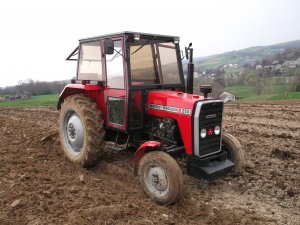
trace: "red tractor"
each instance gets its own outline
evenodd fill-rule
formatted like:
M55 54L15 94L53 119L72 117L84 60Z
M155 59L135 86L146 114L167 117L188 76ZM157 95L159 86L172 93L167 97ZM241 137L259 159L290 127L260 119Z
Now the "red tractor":
M85 167L90 167L98 162L105 148L110 148L116 151L129 150L136 150L133 157L134 171L139 176L144 192L159 204L168 205L179 199L183 189L183 176L180 168L174 158L181 156L186 159L187 174L197 178L215 178L228 173L241 171L243 161L243 152L240 144L232 135L223 133L222 121L224 102L207 97L211 90L211 86L201 86L200 90L205 96L193 95L193 50L190 46L185 48L186 58L189 59L187 81L185 82L182 65L182 56L179 46L179 37L131 32L123 32L79 40L79 45L66 60L77 60L77 76L64 89L60 95L57 107L60 111L59 118L59 132L63 150L68 159Z

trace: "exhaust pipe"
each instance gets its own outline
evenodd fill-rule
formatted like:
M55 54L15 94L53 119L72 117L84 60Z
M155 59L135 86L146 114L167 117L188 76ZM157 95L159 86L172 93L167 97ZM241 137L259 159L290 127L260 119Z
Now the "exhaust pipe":
M187 80L186 89L186 93L191 94L193 93L193 77L194 71L193 54L193 48L191 48L192 44L191 42L189 45L190 46L185 48L186 57L189 61L188 66Z

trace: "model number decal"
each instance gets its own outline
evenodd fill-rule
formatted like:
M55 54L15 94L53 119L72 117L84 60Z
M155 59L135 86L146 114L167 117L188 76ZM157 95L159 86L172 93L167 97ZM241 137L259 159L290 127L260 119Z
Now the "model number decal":
M181 114L190 115L190 109L186 108L181 108Z
M179 108L170 106L166 106L155 104L149 104L151 105L148 107L153 109L165 111L177 113L179 112Z

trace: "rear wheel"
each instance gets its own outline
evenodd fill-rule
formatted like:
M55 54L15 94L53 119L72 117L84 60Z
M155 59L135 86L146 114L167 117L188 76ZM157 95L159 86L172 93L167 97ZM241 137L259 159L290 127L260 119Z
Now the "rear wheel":
M105 143L104 139L105 133L100 111L97 109L97 105L91 99L81 95L74 95L65 99L60 111L59 118L59 130L60 138L64 153L69 160L75 163L79 163L84 167L88 167L97 163L103 152Z
M154 151L149 153L148 153L141 159L138 172L141 184L145 193L155 201L159 204L165 205L169 205L173 203L180 198L183 188L183 178L181 170L177 163L171 156L166 153L158 151Z
M227 159L231 161L235 164L234 172L239 173L241 172L244 164L244 152L240 143L233 135L229 134L223 134L222 139L222 150L226 151L227 155Z

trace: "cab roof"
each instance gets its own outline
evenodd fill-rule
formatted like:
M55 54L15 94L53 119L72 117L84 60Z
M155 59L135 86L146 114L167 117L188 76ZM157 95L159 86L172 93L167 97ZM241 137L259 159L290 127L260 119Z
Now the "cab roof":
M134 36L136 34L140 35L141 37L145 36L150 37L155 37L155 36L159 38L175 39L179 39L179 37L178 36L164 35L157 34L145 33L139 32L127 31L124 31L120 32L113 33L97 36L87 38L79 39L79 42L84 42L89 41L96 40L104 38L110 38L116 36L123 36L127 35L130 36Z
M113 33L97 36L87 38L79 39L79 42L82 43L87 42L96 41L100 39L106 38L110 38L118 36L130 36L132 37L137 34L140 35L140 38L144 38L146 37L150 38L154 37L165 40L169 41L179 40L179 37L177 36L165 35L146 33L129 31L123 31L121 32ZM66 60L77 61L77 59L72 59L72 57L78 54L78 51L79 47L77 46L73 51L66 59Z

